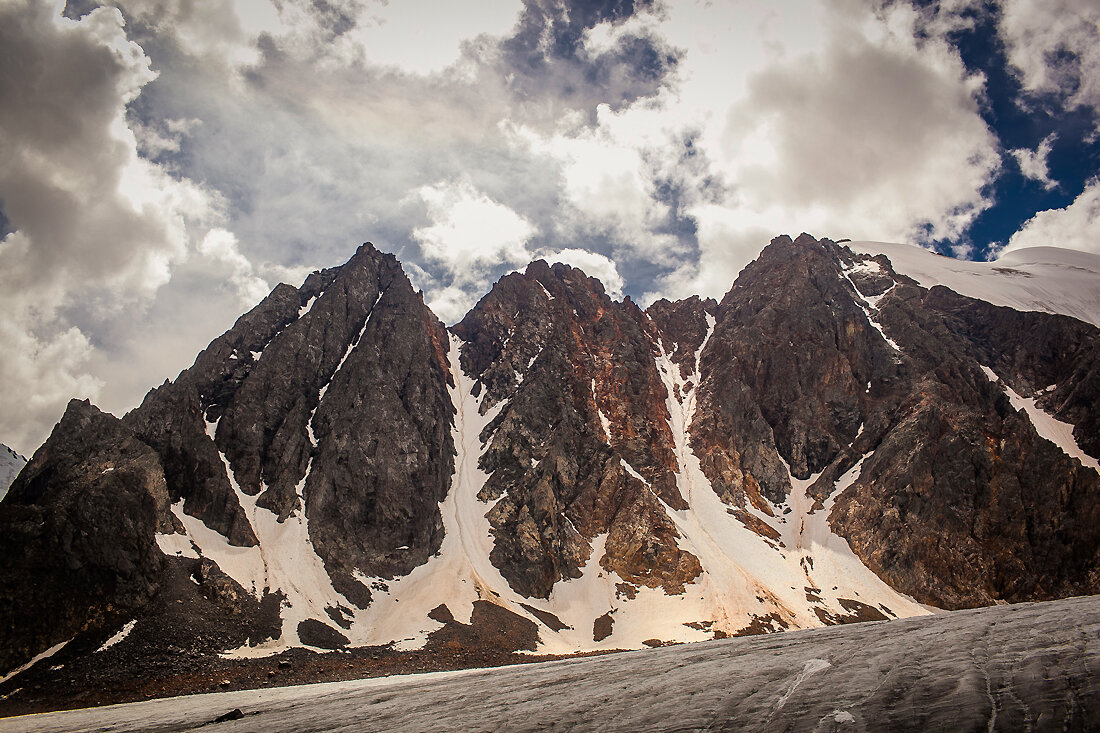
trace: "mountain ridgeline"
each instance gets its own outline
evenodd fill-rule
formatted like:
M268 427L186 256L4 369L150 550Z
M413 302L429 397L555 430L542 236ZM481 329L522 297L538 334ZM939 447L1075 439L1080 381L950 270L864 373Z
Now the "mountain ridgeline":
M184 668L190 655L265 656L294 647L495 648L556 653L661 644L1100 592L1100 329L1068 316L1000 307L897 273L889 259L804 235L775 238L719 302L698 297L648 306L610 299L598 281L567 265L538 262L502 278L456 326L444 328L393 258L366 244L343 266L313 273L299 289L283 284L198 355L195 363L120 419L76 400L0 501L1 672L48 653L109 666L137 656Z

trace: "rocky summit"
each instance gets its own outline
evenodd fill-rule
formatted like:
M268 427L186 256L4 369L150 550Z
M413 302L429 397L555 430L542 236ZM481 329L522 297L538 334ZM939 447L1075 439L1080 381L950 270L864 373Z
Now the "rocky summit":
M0 501L0 673L0 710L98 702L103 680L136 696L199 690L222 675L281 660L264 682L302 655L342 649L348 659L406 657L443 667L512 661L516 651L550 655L650 646L1100 593L1100 329L1082 297L1059 301L1057 251L1010 268L984 265L968 280L923 251L818 240L805 235L775 238L718 301L698 297L640 305L609 298L600 282L571 267L539 261L501 278L461 322L448 329L433 315L393 257L364 244L345 265L311 274L299 289L283 284L198 355L195 363L120 419L76 400Z

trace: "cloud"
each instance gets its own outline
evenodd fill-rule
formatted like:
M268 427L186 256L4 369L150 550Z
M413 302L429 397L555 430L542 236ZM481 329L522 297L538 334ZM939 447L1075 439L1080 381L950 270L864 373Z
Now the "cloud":
M433 0L401 0L368 10L367 16L351 34L364 47L366 58L372 63L400 68L406 71L424 75L440 72L461 61L463 44L479 36L504 36L516 23L523 6L518 0L510 2L486 2L482 0L454 0L444 3Z
M197 251L227 270L227 278L234 288L243 307L249 308L264 298L272 288L266 281L255 274L252 263L239 252L236 235L224 229L216 228L210 230L198 246Z
M1100 112L1100 6L1091 0L1006 0L1002 3L998 29L1006 49L1009 62L1017 69L1022 87L1032 94L1052 95L1069 109L1084 106Z
M59 395L65 383L119 411L133 405L150 385L174 374L276 280L298 284L310 269L340 264L365 240L397 255L439 316L457 321L498 276L537 257L565 260L602 279L610 292L653 298L724 294L741 268L778 232L926 242L962 236L985 208L1002 159L997 138L981 119L983 77L968 72L948 38L973 20L974 0L959 0L917 10L904 1L806 0L766 3L512 1L489 4L456 2L426 18L422 0L386 4L365 0L120 0L86 14L94 0L73 5L68 20L58 17L59 5L24 0L1 5L0 48L22 61L0 67L2 98L22 101L0 109L7 147L0 149L0 252L3 317L44 356L54 342L72 345L71 358L41 369L42 380L2 386L10 394ZM1041 144L1036 151L1013 151L1021 168L1039 176L1047 153ZM1082 47L1072 63L1087 66L1091 51ZM39 434L48 426L47 410L33 421ZM0 440L17 429L0 421ZM1058 86L1077 100L1081 86Z
M447 282L429 301L429 305L438 316L448 323L456 323L488 288L490 274L504 267L511 268L525 264L533 258L526 244L535 232L532 224L512 210L475 189L469 180L461 180L422 187L415 193L425 204L431 224L415 229L412 233L427 261L442 268Z
M9 230L0 245L0 324L5 352L0 368L0 402L22 407L0 414L0 437L27 452L39 443L70 397L96 397L105 380L87 371L96 327L142 307L170 279L173 266L187 256L193 228L217 216L216 200L189 180L176 178L137 154L137 138L126 122L126 108L157 75L141 47L127 40L121 12L99 7L77 21L60 16L63 2L0 3L0 46L7 61L0 66L0 205Z
M1004 251L1037 246L1055 246L1100 254L1100 179L1094 177L1088 182L1080 195L1067 207L1039 212L1024 224L1018 232L1011 237Z
M1024 177L1039 182L1045 190L1051 190L1057 187L1058 183L1050 178L1047 159L1052 149L1053 143L1056 138L1056 134L1052 133L1042 140L1035 151L1024 149L1016 149L1008 151L1016 160Z
M687 184L679 213L695 222L697 243L649 296L683 297L693 292L719 297L773 235L783 232L922 243L959 237L991 202L985 192L1001 167L997 140L979 113L984 78L968 73L954 46L927 32L919 13L902 3L871 11L864 3L824 2L768 8L768 12L731 27L716 9L690 23L676 15L700 12L677 3L669 10L671 27L681 34L713 34L712 52L684 58L681 71L686 80L677 89L682 117L697 121L693 158L706 161L694 169L677 166Z

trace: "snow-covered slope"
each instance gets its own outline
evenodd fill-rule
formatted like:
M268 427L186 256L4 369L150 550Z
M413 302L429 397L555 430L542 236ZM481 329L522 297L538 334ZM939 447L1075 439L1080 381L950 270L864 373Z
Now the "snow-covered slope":
M0 444L0 500L5 496L11 483L22 469L28 460L5 445Z
M1024 311L1037 311L1063 314L1100 326L1100 256L1088 253L1054 247L1034 247L1007 252L994 262L974 262L942 256L914 245L863 241L843 243L854 251L869 254L886 254L897 272L910 276L926 288L943 285L963 295Z

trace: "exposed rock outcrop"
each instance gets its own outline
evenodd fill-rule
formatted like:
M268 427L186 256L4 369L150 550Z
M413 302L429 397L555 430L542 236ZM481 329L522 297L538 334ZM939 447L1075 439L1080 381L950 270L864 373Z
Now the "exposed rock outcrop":
M677 545L678 533L662 506L687 507L675 484L676 466L664 403L666 391L654 364L652 324L632 302L614 303L599 283L572 267L538 261L522 273L507 274L453 330L463 341L463 366L487 393L482 409L500 408L490 427L482 468L490 474L482 495L496 502L489 515L496 543L491 558L514 589L525 595L546 598L557 581L578 576L590 554L593 538L606 533L606 554L597 561L630 582L677 593L701 571L697 558Z

